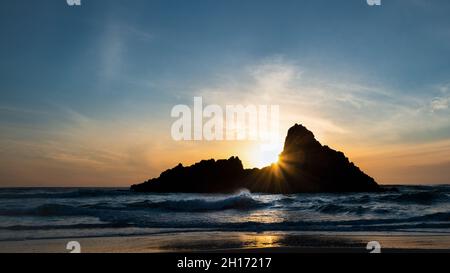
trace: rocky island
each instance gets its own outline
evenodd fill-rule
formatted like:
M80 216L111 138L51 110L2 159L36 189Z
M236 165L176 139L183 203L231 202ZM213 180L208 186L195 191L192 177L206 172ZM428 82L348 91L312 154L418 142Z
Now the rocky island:
M336 151L318 142L311 131L301 125L296 124L289 129L282 152L278 163L261 169L244 169L242 162L238 157L232 157L226 160L204 160L191 166L185 167L181 164L164 172L157 178L151 179L144 183L131 186L131 191L142 192L167 192L198 193L231 193L243 189L247 189L252 192L271 193L281 193L286 194L295 193L334 192L371 192L380 190L379 186L374 179L363 172L348 159L342 152Z

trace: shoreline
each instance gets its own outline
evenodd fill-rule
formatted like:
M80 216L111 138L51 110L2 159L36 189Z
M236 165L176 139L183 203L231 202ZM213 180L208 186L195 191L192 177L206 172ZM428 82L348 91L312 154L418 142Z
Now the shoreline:
M66 248L67 242L76 241L80 243L82 253L343 253L370 253L366 248L369 241L378 241L381 246L381 252L408 253L450 253L450 234L391 234L387 233L367 234L344 234L340 233L328 234L307 234L299 232L266 232L262 233L248 232L180 232L179 233L131 236L95 237L71 239L41 239L17 241L0 241L0 253L70 253Z

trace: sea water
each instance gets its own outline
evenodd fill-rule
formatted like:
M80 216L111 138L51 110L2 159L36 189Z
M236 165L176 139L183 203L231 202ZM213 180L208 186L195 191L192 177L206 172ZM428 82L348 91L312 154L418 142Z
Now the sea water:
M369 233L374 232L395 232L431 234L436 233L450 233L450 185L441 186L395 186L397 190L378 193L306 194L279 195L251 193L245 190L229 195L197 194L170 194L136 193L120 188L43 188L21 189L0 189L0 241L13 240L89 237L147 235L175 232L226 231L262 232L269 231L326 232Z

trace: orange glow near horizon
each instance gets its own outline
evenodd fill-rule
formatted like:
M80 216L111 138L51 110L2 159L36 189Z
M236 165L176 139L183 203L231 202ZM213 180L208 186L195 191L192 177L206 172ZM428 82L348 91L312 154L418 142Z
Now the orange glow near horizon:
M273 165L287 174L290 170L279 161L279 155L283 149L284 140L264 142L248 141L196 142L174 142L164 130L155 132L152 128L142 128L136 133L137 124L129 123L119 131L114 127L93 122L81 123L80 128L60 130L65 133L63 137L52 142L36 140L3 142L3 147L8 147L0 160L0 186L5 187L30 186L56 186L75 187L79 186L118 187L128 186L158 176L167 169L175 167L179 163L188 166L205 159L226 159L232 156L238 156L242 161L245 168L261 168ZM448 156L450 149L450 140L445 140L422 144L408 143L389 145L372 141L356 139L347 134L330 133L320 128L315 128L316 123L306 124L313 131L320 142L344 153L353 162L380 184L439 184L448 183ZM282 137L293 122L289 121L280 130Z

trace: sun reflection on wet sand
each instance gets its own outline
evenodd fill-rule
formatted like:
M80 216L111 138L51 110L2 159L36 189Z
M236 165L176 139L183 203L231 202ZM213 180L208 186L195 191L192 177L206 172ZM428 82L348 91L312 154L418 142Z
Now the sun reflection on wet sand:
M409 234L388 234L384 233L352 235L340 233L331 233L327 234L286 232L268 233L214 232L182 232L178 233L139 236L84 238L80 239L84 253L149 253L172 252L212 252L216 251L225 252L253 251L294 252L321 252L336 253L344 248L365 253L367 252L366 246L368 241L378 241L382 246L382 251L393 250L400 252L410 250L426 251L435 250L447 251L450 244L450 237L446 234L431 235ZM66 252L65 248L60 248L67 243L67 239L47 239L43 240L15 241L0 242L0 250L7 250L13 253L57 253Z
M266 248L279 247L282 245L279 243L281 239L279 235L274 235L254 234L240 234L239 238L242 243L243 248Z

